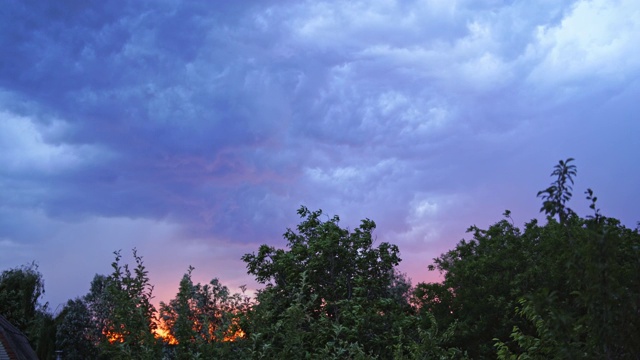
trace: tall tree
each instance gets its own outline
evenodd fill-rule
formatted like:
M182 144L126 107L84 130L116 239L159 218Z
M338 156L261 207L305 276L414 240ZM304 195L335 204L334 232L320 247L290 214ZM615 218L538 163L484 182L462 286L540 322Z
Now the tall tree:
M538 225L535 221L527 225L524 234L509 221L510 214L505 212L506 218L484 230L473 226L469 230L473 235L472 240L463 240L453 249L435 259L429 270L438 270L444 273L444 283L418 284L415 293L419 307L428 320L431 315L436 316L437 323L444 329L455 323L456 331L451 344L467 351L472 359L495 358L492 338L497 337L508 337L514 325L525 326L525 322L514 311L520 297L540 286L537 259L538 238L535 230Z
M43 278L36 264L31 264L3 271L0 275L0 311L4 317L31 339L35 336L35 330L36 318L39 309L46 310L47 304L42 305L38 302L45 291Z
M159 341L155 338L156 320L156 309L151 303L153 287L149 282L148 273L142 259L134 248L133 255L136 265L132 272L128 264L120 265L121 256L119 251L115 252L115 260L112 264L113 272L108 276L96 275L91 285L90 293L85 297L99 336L99 353L102 358L117 359L155 359L159 357L161 349Z
M640 352L640 345L637 341L637 335L640 331L640 236L638 229L632 230L622 225L619 220L602 215L596 205L597 198L589 188L586 192L593 214L583 218L573 214L567 218L565 223L556 222L550 215L544 230L546 239L540 264L547 274L545 286L523 297L517 311L535 327L533 332L516 327L510 337L518 343L517 349L505 347L503 342L498 342L497 347L503 359L522 354L534 358L550 358L549 353L558 358L637 359Z
M255 341L256 351L263 351L264 357L293 356L319 356L319 351L329 344L333 344L332 356L367 354L390 358L399 318L410 310L407 298L397 297L398 291L393 285L397 277L394 268L400 261L398 247L384 242L375 247L372 233L376 224L368 219L363 220L360 226L353 231L340 227L338 215L324 221L322 211L310 211L302 206L297 212L303 220L295 230L288 229L284 236L287 241L287 250L262 245L257 253L247 254L242 258L247 264L248 272L256 277L257 282L267 285L257 296L258 303L250 313L246 327L250 338Z
M419 284L416 293L421 308L434 315L441 326L458 322L451 344L465 349L474 358L494 358L499 355L502 359L531 358L600 358L605 359L636 358L640 350L635 334L640 333L639 306L640 296L640 236L637 230L626 229L618 220L602 216L596 205L597 198L589 188L586 192L593 214L583 219L568 207L577 170L571 159L559 162L552 173L554 180L550 187L538 193L544 202L541 211L547 215L547 223L541 226L535 219L526 224L523 232L512 224L508 210L505 219L484 230L471 226L473 237L470 241L463 240L452 250L435 259L430 269L443 271L445 278L443 284ZM492 338L500 339L494 347Z
M43 359L53 358L55 338L55 326L52 316L48 311L48 303L40 304L40 298L45 293L43 277L36 264L27 265L3 271L0 275L0 313L26 335L39 357Z

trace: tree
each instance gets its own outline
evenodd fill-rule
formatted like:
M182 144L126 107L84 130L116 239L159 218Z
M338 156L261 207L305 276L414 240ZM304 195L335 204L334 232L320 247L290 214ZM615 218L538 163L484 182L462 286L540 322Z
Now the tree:
M325 358L359 357L365 354L388 358L392 356L394 337L398 332L399 320L411 311L407 298L398 297L400 283L393 268L400 262L398 247L384 242L374 247L372 233L376 224L368 219L363 220L360 226L353 231L340 227L338 215L323 222L321 209L313 212L302 206L297 212L303 220L294 231L289 228L284 235L287 242L287 251L262 244L257 254L245 254L242 259L247 265L248 273L254 275L259 283L267 285L258 294L257 303L248 315L245 325L248 336L254 343L254 353L266 358L320 356L322 351ZM328 344L333 344L331 349L324 349Z
M70 360L95 359L98 355L98 350L96 346L99 341L99 337L100 333L96 330L87 302L82 298L77 298L73 300L68 300L60 314L56 317L57 329L56 345L58 350L62 351L65 359Z
M38 301L45 292L43 277L36 264L27 265L3 271L0 275L0 313L17 328L24 333L40 358L49 359L53 357L55 334L55 327L52 316L48 312L48 303L42 304Z
M47 304L42 305L38 303L40 298L44 293L44 282L36 264L32 264L3 271L0 277L0 307L3 316L32 340L35 335L35 327L38 310L46 310Z
M231 294L228 288L220 283L218 279L212 279L208 285L194 284L191 277L194 267L190 267L182 279L176 297L167 304L161 301L160 316L162 324L167 331L170 342L176 345L174 353L177 359L212 358L228 357L237 347L235 343L242 340L243 331L239 328L240 316L247 311L250 305L250 297L237 293Z
M473 226L467 230L473 234L472 240L463 240L453 249L435 259L429 270L440 270L445 276L443 283L418 284L415 292L416 300L421 311L427 318L432 315L436 317L436 321L443 332L452 324L456 324L456 330L449 345L466 350L471 358L495 358L492 341L493 337L508 337L514 325L526 326L525 322L514 312L518 299L525 294L540 286L537 268L537 252L538 240L535 229L537 225L535 221L527 225L528 232L523 233L509 221L510 212L505 212L505 219L491 226L486 231Z
M543 198L543 204L540 211L552 217L558 215L560 223L565 223L568 217L576 215L571 209L565 205L571 199L573 190L574 178L577 174L577 170L576 166L570 163L575 160L569 157L566 161L560 160L558 164L555 166L551 176L557 178L547 189L539 191L537 196Z
M632 230L622 225L619 220L602 215L597 207L597 198L590 188L585 193L593 214L583 218L569 210L556 222L552 217L555 213L543 207L548 222L544 229L548 231L542 264L547 271L553 274L547 286L524 298L521 311L529 320L536 319L536 332L530 332L531 336L546 340L547 347L564 358L579 357L610 359L635 359L640 353L640 347L634 334L640 333L640 260L640 236L638 229ZM552 175L556 175L555 189L562 189L564 179L572 182L576 172L569 171L568 161L559 163ZM568 196L553 199L550 208L562 209L564 203L571 198L571 193L566 191ZM557 342L547 341L552 336ZM562 173L569 174L563 179Z
M439 326L458 323L450 344L467 350L472 358L539 359L552 357L562 359L579 358L621 359L638 357L640 346L634 336L640 332L639 308L640 300L640 237L637 230L626 229L618 220L603 216L596 205L597 198L589 188L586 192L593 215L582 218L567 206L572 196L572 187L577 170L571 159L559 162L552 174L555 179L551 186L537 194L544 200L541 211L547 215L547 223L541 226L535 219L526 224L523 232L513 225L508 210L504 219L484 230L471 226L473 240L463 240L452 250L435 259L430 269L443 271L445 278L443 284L419 284L415 293L421 308L435 315Z
M113 271L111 275L107 276L96 275L92 281L90 293L85 298L98 334L100 357L112 359L155 359L159 357L161 349L159 341L155 337L156 322L155 318L156 312L155 308L151 303L153 287L149 282L148 274L141 257L134 248L133 255L136 265L132 272L127 264L120 265L121 256L119 251L114 252L115 260L112 264Z

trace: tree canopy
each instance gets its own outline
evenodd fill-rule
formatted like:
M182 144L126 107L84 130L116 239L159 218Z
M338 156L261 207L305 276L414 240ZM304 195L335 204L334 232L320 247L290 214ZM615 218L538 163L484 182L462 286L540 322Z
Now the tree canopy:
M509 211L505 212L505 218L485 230L472 226L469 230L474 237L470 240L463 240L453 249L436 258L430 269L441 271L445 276L443 284L418 284L416 292L422 308L433 313L442 327L457 321L457 329L450 345L463 347L474 358L552 358L565 359L569 358L636 359L640 351L636 335L640 332L639 307L640 301L640 236L637 230L628 229L617 220L602 215L596 205L597 198L591 188L585 191L592 213L583 219L567 206L572 196L572 188L577 171L572 159L559 162L552 173L553 184L537 194L544 200L541 210L547 217L544 226L535 219L527 223L522 230L513 225Z
M503 219L485 229L472 225L468 230L471 238L462 240L452 249L435 258L429 270L443 273L443 282L412 284L396 267L401 262L399 247L387 242L376 243L374 221L365 218L355 230L341 226L339 217L301 207L298 212L302 222L284 233L284 249L265 244L242 257L248 271L262 287L253 298L243 293L233 293L215 277L207 284L193 283L191 266L182 278L175 298L156 309L151 302L153 289L141 256L133 250L134 267L123 263L117 250L110 275L95 275L87 295L69 301L55 319L40 299L45 286L35 264L3 271L0 277L0 312L26 334L42 359L53 359L53 349L63 350L65 359L173 359L224 358L270 359L279 358L322 359L639 359L640 349L640 238L639 229L630 229L599 211L596 193L588 188L584 193L589 203L589 215L582 217L569 207L578 170L570 158L554 166L552 184L538 193L546 221L531 220L519 228L506 210Z
M338 215L324 220L322 210L311 211L302 206L297 212L303 220L295 230L288 229L284 236L287 241L287 251L262 244L257 254L246 254L243 258L250 274L256 276L256 280L267 286L257 295L257 303L248 318L247 325L248 333L264 353L265 358L284 357L358 356L373 355L390 358L399 318L412 310L404 293L408 291L408 284L403 283L394 270L400 259L397 246L384 242L375 247L373 233L376 224L368 219L362 220L361 225L353 231L340 227ZM331 349L324 348L331 343Z

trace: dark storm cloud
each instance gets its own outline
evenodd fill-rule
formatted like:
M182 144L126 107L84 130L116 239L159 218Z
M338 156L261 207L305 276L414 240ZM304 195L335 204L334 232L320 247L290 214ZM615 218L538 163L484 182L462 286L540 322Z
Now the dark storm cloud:
M287 134L281 123L290 115L286 104L281 105L286 92L280 82L289 81L287 73L270 74L254 57L260 55L260 46L238 38L244 30L233 30L233 11L202 6L179 6L169 3L147 6L137 3L109 9L92 6L73 8L54 5L47 9L16 9L27 14L33 29L25 25L13 27L8 20L5 27L15 29L7 34L3 48L13 48L11 57L6 57L3 65L2 84L20 94L27 94L70 125L60 141L76 145L99 144L113 154L109 160L49 177L49 186L57 192L43 205L52 216L85 214L163 217L175 211L178 217L192 218L207 202L226 203L228 208L235 201L218 194L236 192L228 189L236 185L278 181L291 166L285 162L278 166L278 155L273 164L257 163L252 160L256 149L268 150L280 146ZM22 18L14 14L6 20Z

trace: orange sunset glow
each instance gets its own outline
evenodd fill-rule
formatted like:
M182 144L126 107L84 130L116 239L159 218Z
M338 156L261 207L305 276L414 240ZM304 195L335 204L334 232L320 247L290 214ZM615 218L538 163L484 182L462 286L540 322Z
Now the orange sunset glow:
M123 334L116 332L110 331L106 331L104 334L106 337L109 343L113 344L116 343L122 343L124 342L124 338Z
M222 341L225 342L232 342L244 338L246 334L238 325L237 319L234 319L233 323L225 332ZM155 337L162 340L165 343L169 345L177 345L179 342L171 332L167 329L166 324L159 323L154 332ZM215 334L215 326L209 326L209 337L205 340L208 342L213 342L217 341ZM202 328L202 324L201 324L195 320L192 329L197 332ZM112 343L116 341L122 342L122 337L120 334L119 337L113 337L114 341L109 340Z
M156 338L160 339L165 343L169 345L176 345L179 343L178 342L172 334L166 329L163 327L159 326L154 330L154 334Z

